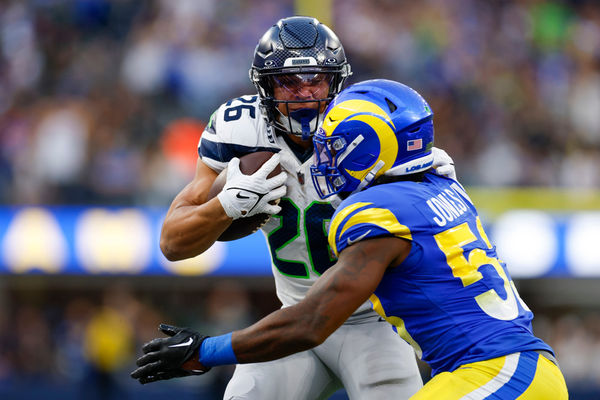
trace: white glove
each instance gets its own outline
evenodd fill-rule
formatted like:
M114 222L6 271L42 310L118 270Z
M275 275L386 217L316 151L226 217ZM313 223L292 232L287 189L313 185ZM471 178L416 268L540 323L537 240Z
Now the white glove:
M234 219L251 216L259 213L276 214L281 211L281 206L270 204L270 201L277 200L284 196L287 190L285 184L287 174L283 171L275 177L266 178L276 167L280 160L279 154L275 154L267 161L253 175L246 175L241 172L239 168L240 158L234 158L229 161L227 168L227 180L221 192L217 196L223 208L228 216Z
M457 178L453 160L443 149L432 147L433 161L432 167L433 167L438 175L442 175L457 181Z

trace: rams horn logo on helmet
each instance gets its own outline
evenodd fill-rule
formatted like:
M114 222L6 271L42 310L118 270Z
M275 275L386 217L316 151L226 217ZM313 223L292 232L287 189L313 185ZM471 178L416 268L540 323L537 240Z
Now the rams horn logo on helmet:
M323 198L342 192L350 193L369 187L375 179L383 174L394 175L410 174L426 170L431 167L433 161L432 148L434 135L431 109L420 95L409 87L394 81L379 79L358 83L343 90L328 107L322 127L313 139L315 150L315 164L311 168L313 182L318 193Z

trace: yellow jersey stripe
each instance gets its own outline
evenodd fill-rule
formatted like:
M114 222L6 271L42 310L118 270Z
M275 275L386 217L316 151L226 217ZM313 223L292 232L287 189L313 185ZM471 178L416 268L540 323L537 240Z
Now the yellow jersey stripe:
M404 322L402 318L394 316L389 317L387 316L379 299L374 293L370 297L370 301L372 302L373 308L379 315L391 324L395 326L400 337L412 346L416 353L419 358L423 357L422 356L422 351L420 346L412 337L406 330Z
M355 211L363 207L368 206L373 204L371 203L362 202L358 202L348 206L337 213L332 221L329 229L328 240L329 243L336 256L338 255L337 246L337 239L339 236L337 232L340 225L345 219L347 217Z

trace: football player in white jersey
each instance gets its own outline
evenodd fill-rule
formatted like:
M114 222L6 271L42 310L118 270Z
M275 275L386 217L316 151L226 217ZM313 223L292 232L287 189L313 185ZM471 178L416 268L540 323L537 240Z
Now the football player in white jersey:
M335 262L327 241L327 228L335 207L319 198L310 179L310 168L313 151L312 137L320 123L326 106L342 88L351 71L341 43L331 30L313 17L290 17L279 21L265 33L257 45L250 76L259 93L233 99L219 107L212 116L199 144L199 157L195 178L174 199L166 217L161 234L161 250L170 261L196 256L208 249L236 218L265 212L273 215L262 228L270 249L277 294L284 307L295 304L303 298L314 281ZM264 363L238 365L225 393L225 399L325 399L342 386L351 399L401 399L409 397L423 386L412 349L368 305L364 304L332 335L319 347L278 360ZM239 173L239 157L262 149L278 153L255 174L248 176ZM217 197L207 200L207 195L216 177L225 167L229 168L224 190ZM438 161L448 174L454 171L448 156L441 150ZM279 161L284 171L275 178L266 179ZM278 205L269 204L273 199L280 199Z

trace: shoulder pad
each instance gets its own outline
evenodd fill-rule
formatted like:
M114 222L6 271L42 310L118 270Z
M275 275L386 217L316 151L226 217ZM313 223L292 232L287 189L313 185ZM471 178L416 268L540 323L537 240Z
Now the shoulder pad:
M198 149L199 155L206 164L217 170L221 170L231 158L258 151L270 150L275 152L278 148L273 138L269 133L270 128L266 123L261 112L258 95L246 95L231 100L221 105L213 114L201 138Z

